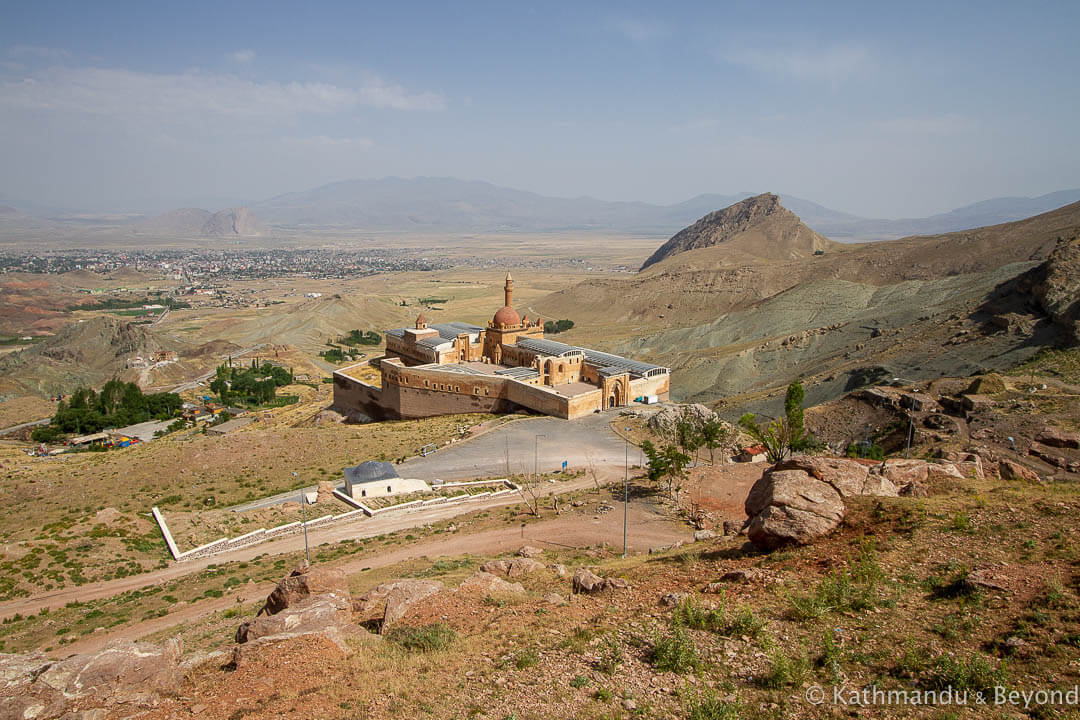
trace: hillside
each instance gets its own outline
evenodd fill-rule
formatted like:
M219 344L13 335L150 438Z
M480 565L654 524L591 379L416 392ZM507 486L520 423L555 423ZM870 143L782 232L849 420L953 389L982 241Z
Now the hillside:
M1070 238L1080 233L1080 203L1022 221L949 234L860 245L832 245L823 255L792 261L762 259L771 249L752 245L767 237L756 229L770 222L768 214L738 233L746 242L737 254L726 244L677 252L630 279L591 280L545 298L535 305L547 317L569 317L577 324L566 341L594 345L672 366L674 397L713 403L729 397L731 416L746 407L775 410L778 392L794 377L808 378L807 396L815 402L827 401L872 376L899 375L911 378L968 373L1023 361L1042 347L1070 340L1068 327L1055 323L1032 294L1032 283L1017 289L1009 283L1048 260L1061 237Z
M782 207L779 196L766 192L707 215L675 235L646 260L641 269L645 269L679 253L713 247L722 247L731 255L732 263L745 264L749 258L771 261L795 260L812 256L815 252L830 249L835 245L810 229L793 213Z
M143 233L190 236L198 236L211 216L211 212L198 208L181 208L150 218L138 221L132 226L135 231Z
M254 214L248 207L239 207L224 210L214 213L207 218L201 229L201 234L206 237L224 237L235 236L244 237L261 235L264 230Z

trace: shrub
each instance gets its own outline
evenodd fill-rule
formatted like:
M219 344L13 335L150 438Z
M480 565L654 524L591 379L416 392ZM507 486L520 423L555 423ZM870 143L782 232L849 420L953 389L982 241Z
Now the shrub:
M1006 664L1003 660L995 667L992 661L980 653L972 652L965 657L942 655L937 658L922 684L933 690L953 689L989 693L997 686L1006 686L1008 677Z
M763 687L769 689L777 689L800 684L809 670L809 662L803 649L798 656L790 656L775 648L770 657L771 665L768 673L759 679L759 684Z
M699 694L687 692L682 698L686 720L739 720L740 716L737 705L725 702L712 690L707 690Z
M623 661L623 656L621 647L613 633L609 634L602 643L600 649L600 658L598 664L598 668L603 672L609 675L613 675L616 671L618 667Z
M533 649L528 649L517 654L514 664L516 668L520 670L536 666L539 662L539 657L537 652Z
M435 623L417 627L399 626L393 628L386 634L385 639L411 652L427 652L443 650L457 642L457 634L453 629L442 623Z
M654 637L653 646L650 661L653 667L662 672L669 671L681 674L699 671L703 664L697 653L693 643L684 627L675 621L668 634L662 636L658 634Z
M590 680L585 676L581 675L577 675L572 679L570 683L571 687L578 689L586 687L590 684Z

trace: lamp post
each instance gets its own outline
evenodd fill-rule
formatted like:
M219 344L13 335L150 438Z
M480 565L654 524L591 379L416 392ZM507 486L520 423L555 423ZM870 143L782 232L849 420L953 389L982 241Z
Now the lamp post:
M307 565L310 567L310 556L307 530L306 525L306 499L302 485L299 491L302 510L302 526L304 535L305 547L305 557ZM297 478L297 473L293 471L293 476Z
M624 516L623 539L623 550L622 557L625 558L627 553L627 534L628 512L628 455L629 435L630 427L626 426L624 429L624 490Z
M543 434L539 434L534 436L534 480L538 482L538 442L539 438L547 436Z

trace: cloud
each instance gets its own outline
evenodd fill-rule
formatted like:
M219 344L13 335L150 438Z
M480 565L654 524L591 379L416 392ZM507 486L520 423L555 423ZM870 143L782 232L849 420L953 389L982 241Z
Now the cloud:
M942 135L951 135L968 131L973 127L973 123L966 117L951 113L932 116L904 116L886 119L873 123L873 127L882 132L898 134Z
M836 83L870 72L874 65L874 58L867 49L854 46L838 46L803 50L775 47L734 47L723 53L721 59L731 64L738 65L759 73L802 80L824 81Z
M664 38L670 34L670 29L664 24L654 21L636 18L622 17L609 20L610 26L617 32L632 42L641 44Z
M250 49L243 49L232 53L229 57L235 62L241 64L249 64L254 61L256 54L254 50Z
M281 143L303 150L318 150L322 149L343 150L368 150L374 147L375 143L370 138L337 138L323 135L282 139Z
M214 116L275 119L307 114L334 114L361 107L407 110L439 110L446 106L446 99L439 93L413 92L369 73L352 87L318 82L247 81L233 75L190 72L174 74L156 74L119 69L54 67L22 76L0 81L0 108L73 113L119 118L173 118Z
M8 47L7 54L12 57L56 61L65 60L71 57L70 51L42 46L20 44Z

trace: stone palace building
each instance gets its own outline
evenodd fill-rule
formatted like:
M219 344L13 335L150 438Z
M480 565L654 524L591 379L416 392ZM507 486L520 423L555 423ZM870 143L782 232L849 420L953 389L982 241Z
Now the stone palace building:
M506 274L504 306L496 312L486 328L460 322L427 324L422 312L413 327L386 331L386 355L378 364L381 375L380 387L365 383L350 374L359 364L334 371L334 409L345 414L360 413L374 419L403 419L472 412L506 413L525 409L561 418L573 418L597 411L624 406L644 396L655 396L662 401L669 399L669 368L545 339L541 319L521 318L513 307L513 278Z

